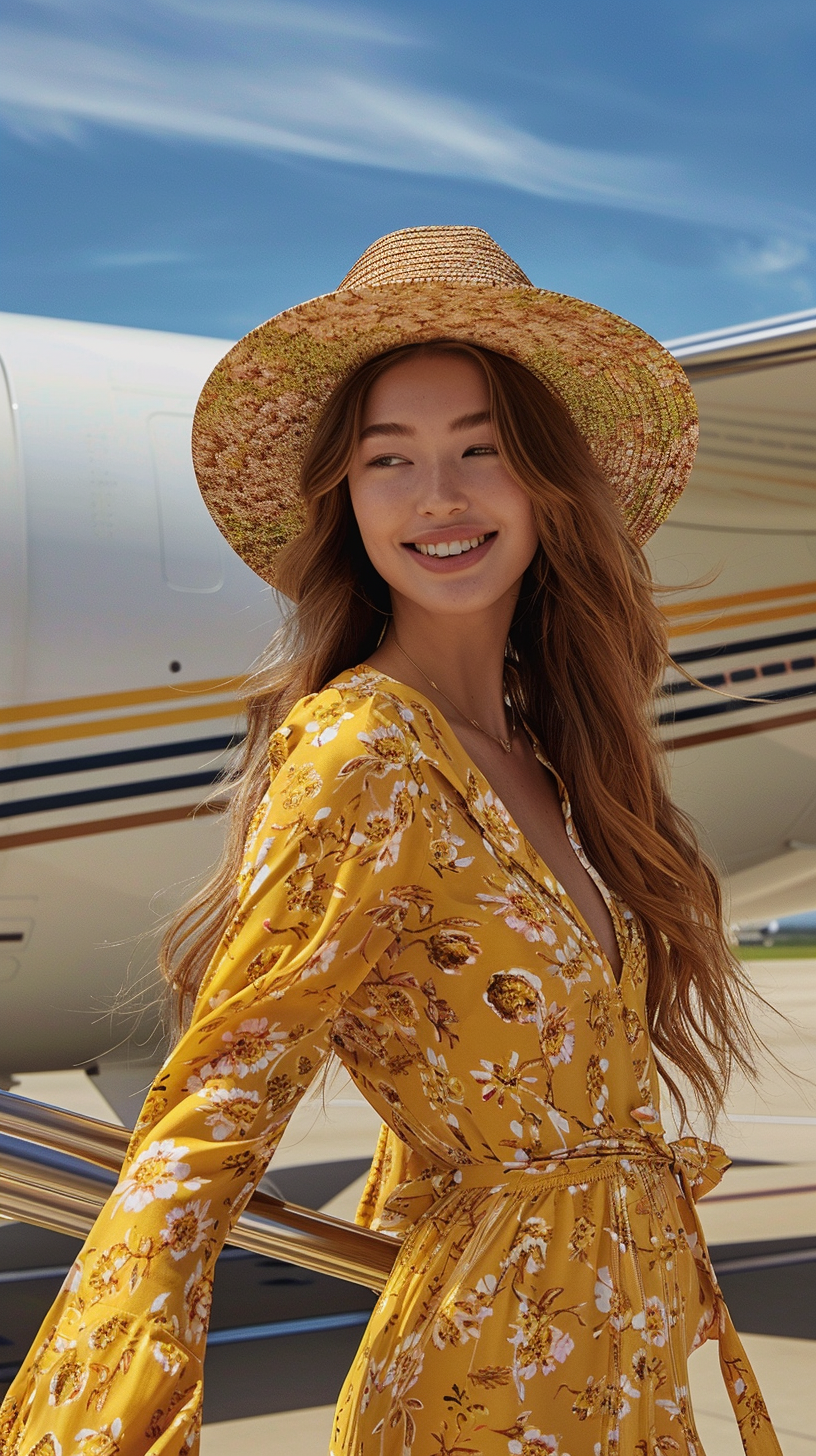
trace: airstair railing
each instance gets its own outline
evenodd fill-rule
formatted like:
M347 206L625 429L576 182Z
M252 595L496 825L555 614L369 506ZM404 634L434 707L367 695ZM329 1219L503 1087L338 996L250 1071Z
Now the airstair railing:
M130 1138L128 1129L0 1091L0 1215L81 1238L87 1235L117 1181ZM227 1237L227 1244L359 1284L378 1292L383 1289L400 1245L396 1239L256 1191Z

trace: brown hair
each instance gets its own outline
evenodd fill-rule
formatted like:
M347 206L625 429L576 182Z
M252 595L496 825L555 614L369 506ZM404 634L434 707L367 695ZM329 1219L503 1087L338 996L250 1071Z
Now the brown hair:
M734 1066L752 1075L756 1041L746 1010L747 982L725 939L719 881L698 845L690 820L669 798L663 751L654 726L654 699L669 659L665 626L644 554L631 540L607 482L563 404L521 364L487 349L454 341L401 347L366 363L334 392L316 427L301 474L307 527L277 558L277 586L295 605L251 679L247 707L247 735L234 763L227 843L217 872L169 927L162 949L161 965L174 990L177 1020L184 1025L206 967L236 903L236 880L248 826L268 784L267 745L270 734L300 697L321 690L335 675L365 660L375 647L390 609L389 589L367 558L352 507L346 478L368 390L375 378L394 363L418 353L449 351L473 357L485 371L497 444L506 466L531 499L541 545L523 582L507 645L508 679L516 710L543 743L567 785L580 838L604 881L636 915L648 950L647 1010L650 1034L662 1074L685 1119L685 1102L664 1062L678 1068L713 1124Z

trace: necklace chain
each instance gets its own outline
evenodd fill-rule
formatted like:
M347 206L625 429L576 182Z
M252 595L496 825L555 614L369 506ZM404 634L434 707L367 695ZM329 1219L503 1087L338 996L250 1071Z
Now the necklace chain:
M510 708L511 719L510 736L506 739L493 735L474 719L462 711L458 706L428 675L414 660L401 645L394 631L392 635L394 643L402 654L421 675L430 686L437 692L463 717L482 734L500 745L506 754L511 753L516 726L515 712L511 701L507 703Z

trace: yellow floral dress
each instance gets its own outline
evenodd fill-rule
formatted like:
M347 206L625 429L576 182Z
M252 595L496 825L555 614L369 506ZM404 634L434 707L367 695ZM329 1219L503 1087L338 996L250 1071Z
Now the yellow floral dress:
M713 1276L694 1205L728 1160L694 1138L668 1146L660 1124L658 1083L645 1022L646 955L635 922L595 877L612 915L624 965L620 985L582 918L429 700L365 665L297 704L271 741L270 786L250 829L237 910L204 979L191 1027L168 1058L145 1102L118 1185L101 1213L1 1411L2 1456L179 1456L197 1449L212 1271L225 1237L266 1167L296 1104L333 1049L382 1118L383 1130L357 1220L403 1239L392 1274L372 1316L338 1401L330 1452L338 1456L703 1456L688 1393L687 1356L706 1339L719 1338L722 1369L749 1456L780 1456L767 1412ZM565 820L576 853L583 859L562 789Z

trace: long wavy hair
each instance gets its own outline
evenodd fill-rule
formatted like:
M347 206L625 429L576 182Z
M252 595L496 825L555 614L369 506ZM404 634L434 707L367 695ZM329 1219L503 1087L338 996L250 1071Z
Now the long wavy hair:
M521 364L485 348L443 340L398 348L367 362L335 390L315 429L301 475L307 526L277 559L277 586L294 606L249 681L246 734L229 774L230 805L225 848L216 872L169 926L160 954L178 1028L187 1024L201 979L236 906L236 881L248 827L268 784L267 744L270 734L302 696L319 691L339 673L364 661L375 649L390 611L389 590L365 552L350 500L347 472L357 443L367 394L375 378L395 363L418 354L455 353L477 360L487 380L497 447L506 467L531 500L540 546L524 578L507 645L507 679L515 710L540 739L566 784L581 842L603 879L636 916L648 949L647 1022L660 1071L685 1122L684 1094L666 1064L678 1071L712 1125L735 1067L754 1076L756 1040L747 1009L749 985L726 940L718 878L700 848L690 819L670 800L664 754L655 726L655 697L670 659L665 625L644 553L631 541L609 485L563 404Z

